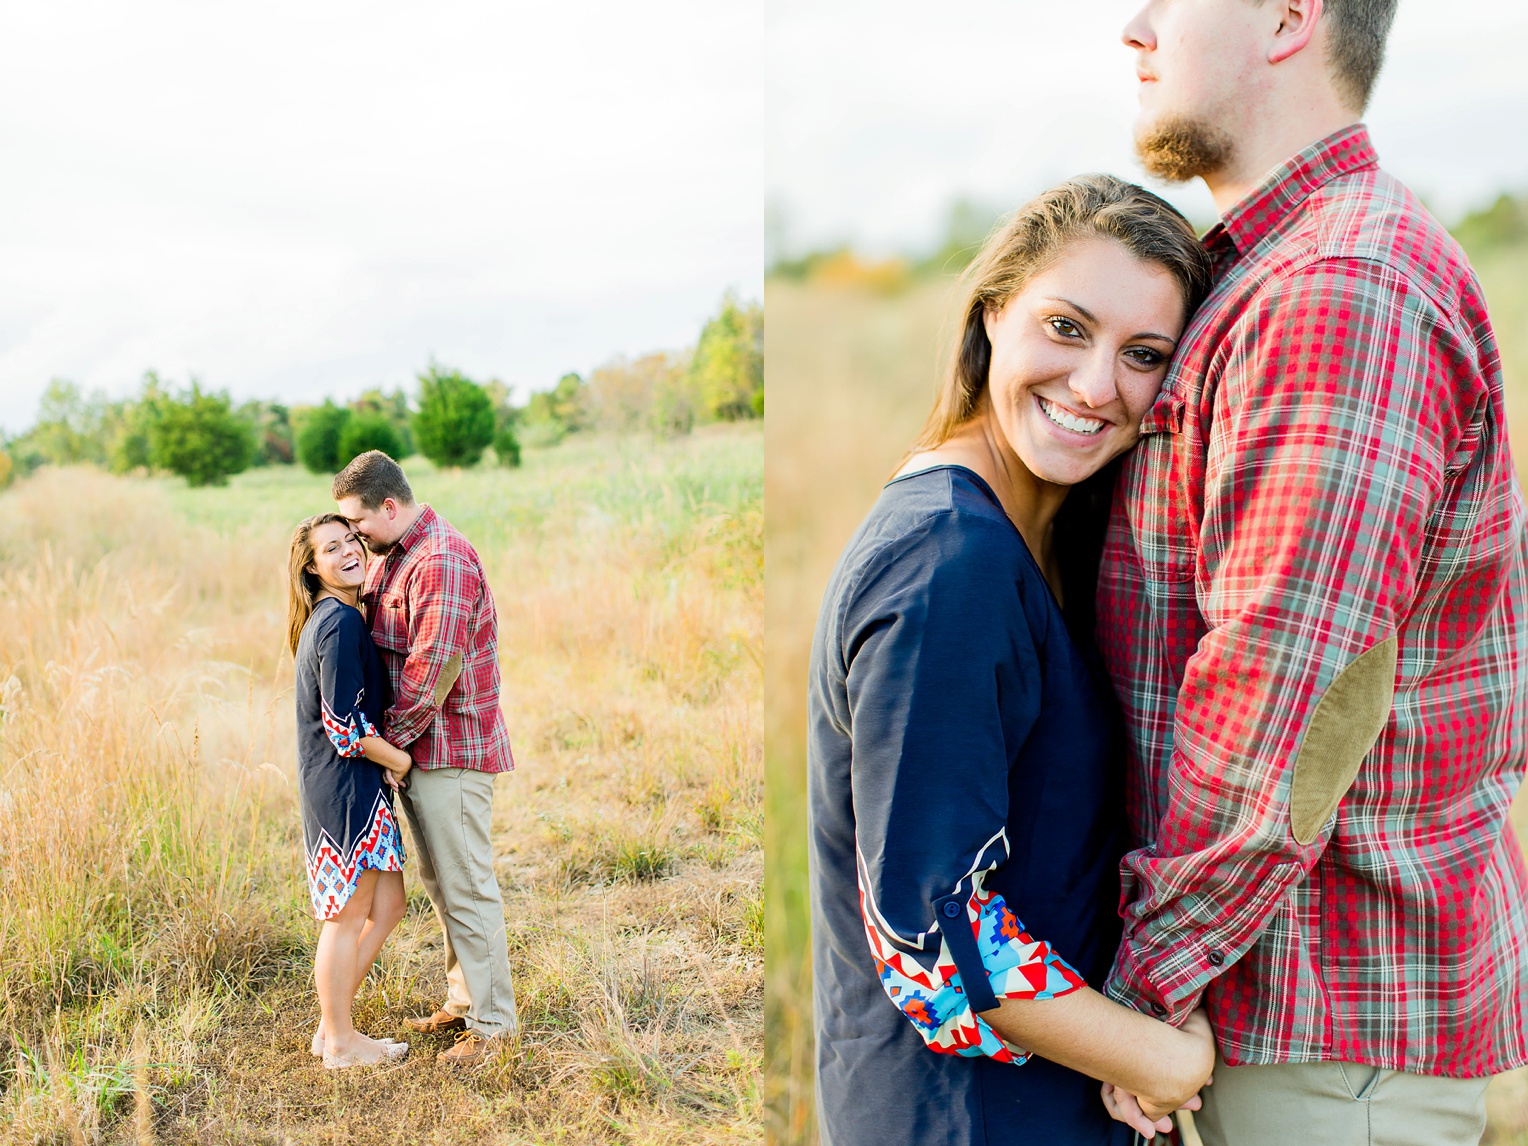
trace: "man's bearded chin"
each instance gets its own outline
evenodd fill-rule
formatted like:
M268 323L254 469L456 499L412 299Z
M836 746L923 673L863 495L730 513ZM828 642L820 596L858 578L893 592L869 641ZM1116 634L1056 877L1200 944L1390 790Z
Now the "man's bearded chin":
M1183 117L1169 117L1151 125L1138 134L1135 141L1137 157L1150 176L1172 183L1181 183L1193 178L1210 175L1227 167L1232 157L1233 145L1230 137L1202 122Z
M395 543L390 543L384 544L371 539L362 539L367 551L374 556L384 556L395 547Z

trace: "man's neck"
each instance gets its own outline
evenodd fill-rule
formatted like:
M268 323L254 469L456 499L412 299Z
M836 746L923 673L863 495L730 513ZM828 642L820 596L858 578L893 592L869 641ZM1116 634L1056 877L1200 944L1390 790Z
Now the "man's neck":
M417 503L409 507L400 507L397 520L400 527L398 536L400 540L412 528L424 511L425 506L421 503Z
M1218 213L1223 219L1231 208L1251 194L1274 170L1305 149L1338 131L1358 123L1358 118L1346 110L1336 109L1305 108L1303 114L1279 117L1268 122L1266 131L1237 141L1232 161L1226 168L1203 177L1213 197Z

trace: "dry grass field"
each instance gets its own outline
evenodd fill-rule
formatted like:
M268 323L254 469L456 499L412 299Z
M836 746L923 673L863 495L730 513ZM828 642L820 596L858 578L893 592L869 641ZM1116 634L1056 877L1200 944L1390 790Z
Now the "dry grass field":
M762 435L757 426L709 428L674 443L581 437L528 455L521 471L437 472L416 458L405 463L417 490L477 544L498 603L506 714L519 768L499 781L493 824L521 1025L520 1038L481 1070L453 1074L433 1061L447 1040L416 1036L409 1060L394 1067L327 1073L306 1052L318 1015L310 974L316 925L307 913L296 802L291 658L282 650L286 541L299 517L329 508L326 480L288 469L247 472L221 491L80 470L41 471L0 496L0 1140L17 1143L627 1143L753 1141L762 1138ZM358 997L357 1025L372 1034L404 1036L403 1017L432 1008L445 992L438 926L412 873L409 912Z
M766 1124L772 1141L783 1146L814 1142L805 852L804 789L805 684L810 640L822 592L837 556L920 426L942 365L950 289L948 280L916 284L902 293L775 281L766 286L769 413L766 434L766 553L769 571L765 607L768 690L765 720L768 767L766 847ZM1476 259L1503 349L1519 460L1528 460L1528 250L1517 248ZM1489 1141L1497 1146L1528 1146L1528 1071L1493 1083ZM1518 800L1519 834L1528 835L1528 799Z

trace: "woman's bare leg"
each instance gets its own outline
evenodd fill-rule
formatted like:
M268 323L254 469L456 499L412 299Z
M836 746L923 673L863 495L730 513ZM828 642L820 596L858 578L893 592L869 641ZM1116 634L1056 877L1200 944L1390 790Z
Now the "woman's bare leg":
M382 1044L354 1030L351 1012L358 981L356 974L361 933L370 915L378 873L368 871L361 873L351 898L337 916L323 924L315 957L315 981L323 1017L326 1060L335 1059L350 1063L376 1062L386 1056Z
M377 957L386 939L406 913L406 898L402 872L369 872L362 875L376 875L370 908L357 940L355 980L350 990L350 999L354 999ZM322 1053L328 1029L326 1022L322 1017L314 1041L315 1053Z

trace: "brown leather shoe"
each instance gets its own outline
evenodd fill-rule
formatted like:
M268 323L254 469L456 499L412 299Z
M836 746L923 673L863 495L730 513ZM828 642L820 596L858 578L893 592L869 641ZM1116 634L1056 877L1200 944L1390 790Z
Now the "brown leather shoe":
M466 1027L465 1017L452 1015L444 1010L439 1010L427 1017L408 1017L404 1021L408 1028L417 1032L430 1034L454 1031L464 1031Z
M490 1040L471 1030L464 1030L458 1036L452 1047L437 1054L437 1061L450 1066L474 1066L484 1061L498 1046L498 1040Z

